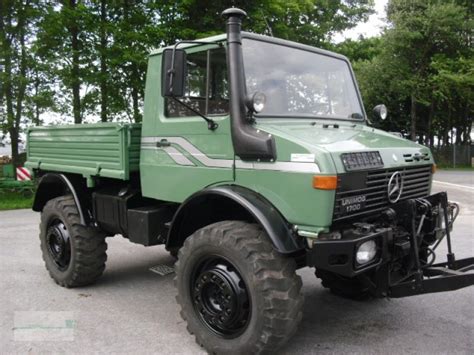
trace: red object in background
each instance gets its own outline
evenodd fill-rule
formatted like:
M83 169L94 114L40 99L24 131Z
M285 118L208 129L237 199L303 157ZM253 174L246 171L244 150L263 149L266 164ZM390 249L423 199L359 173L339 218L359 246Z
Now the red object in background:
M27 169L23 167L18 167L17 166L16 171L17 180L22 181L32 180L31 179L31 174L28 169Z

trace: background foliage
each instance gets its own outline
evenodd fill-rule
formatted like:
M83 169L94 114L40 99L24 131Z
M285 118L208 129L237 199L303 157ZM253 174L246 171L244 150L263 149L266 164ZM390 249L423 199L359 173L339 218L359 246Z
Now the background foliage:
M470 144L473 110L474 64L472 40L473 30L473 1L466 0L390 0L387 7L387 26L380 37L346 41L336 45L330 41L335 33L353 27L373 13L373 0L224 0L220 1L204 0L72 0L52 1L30 0L0 0L0 123L3 135L8 133L11 139L13 161L18 164L18 147L22 129L31 124L41 124L41 115L46 112L57 113L62 121L81 123L99 120L103 121L122 120L140 122L142 114L147 55L151 49L183 39L194 39L224 32L224 24L219 12L233 4L244 9L250 14L244 25L246 30L300 42L340 52L352 60L368 113L377 103L386 103L390 112L388 121L372 123L390 131L399 131L414 140L430 145Z

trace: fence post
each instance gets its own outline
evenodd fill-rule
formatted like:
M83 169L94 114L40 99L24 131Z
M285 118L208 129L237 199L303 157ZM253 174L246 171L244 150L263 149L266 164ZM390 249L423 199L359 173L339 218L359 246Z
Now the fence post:
M453 149L453 168L457 167L456 166L456 145L454 144L452 145Z

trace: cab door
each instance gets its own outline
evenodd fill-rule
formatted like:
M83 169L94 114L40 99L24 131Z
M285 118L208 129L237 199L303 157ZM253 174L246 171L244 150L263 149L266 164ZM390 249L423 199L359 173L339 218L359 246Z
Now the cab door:
M161 94L161 73L156 73L161 70L161 55L149 62L149 69L155 74L147 76L149 81L158 76L160 81L147 82L144 122L141 147L140 170L143 196L169 201L181 202L192 194L208 186L219 183L233 181L234 157L230 130L229 101L225 49L214 45L187 48L187 73L185 77L185 96L178 99L217 123L219 128L210 131L205 120L173 98L164 98ZM149 110L155 106L156 114Z

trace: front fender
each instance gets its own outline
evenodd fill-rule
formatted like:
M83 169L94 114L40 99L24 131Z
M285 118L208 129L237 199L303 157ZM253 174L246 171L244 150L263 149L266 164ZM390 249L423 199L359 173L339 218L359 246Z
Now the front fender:
M195 231L207 225L226 219L250 219L261 225L268 235L274 247L279 253L288 254L304 250L303 242L293 231L290 225L273 205L258 193L243 187L234 185L226 185L215 187L207 188L196 193L186 200L180 207L174 216L168 236L166 247L169 250L181 247L185 239Z

